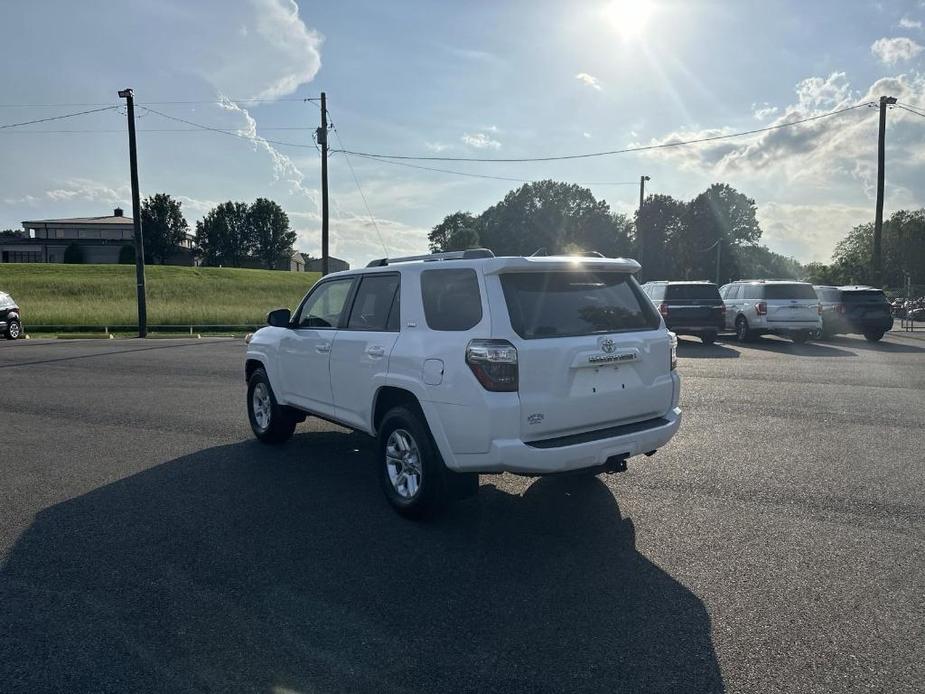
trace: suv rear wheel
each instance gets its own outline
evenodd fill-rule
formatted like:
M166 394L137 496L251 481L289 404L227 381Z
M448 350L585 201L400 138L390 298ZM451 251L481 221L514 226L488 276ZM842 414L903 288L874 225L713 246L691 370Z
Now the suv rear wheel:
M700 338L703 344L709 345L714 343L717 337L717 333L713 332L709 332L700 334Z
M387 412L379 428L377 452L377 460L381 485L388 501L398 513L408 518L417 519L431 515L442 509L451 498L461 498L475 494L478 489L478 475L473 473L456 473L446 467L433 441L422 414L414 409L399 405Z
M753 332L749 329L747 319L743 316L739 316L736 320L735 326L736 328L736 337L739 342L749 342L753 340L754 336Z
M876 342L883 338L885 331L873 330L875 331L865 331L864 334L865 339L871 342Z
M286 408L278 404L264 369L258 368L253 373L248 381L247 398L247 409L249 421L253 432L257 439L265 443L281 443L287 440L292 436L298 419Z
M810 335L808 331L798 331L790 334L790 338L794 343L799 344L804 344L810 339Z
M21 335L21 323L17 320L11 320L7 326L6 335L7 339L12 340L18 339Z

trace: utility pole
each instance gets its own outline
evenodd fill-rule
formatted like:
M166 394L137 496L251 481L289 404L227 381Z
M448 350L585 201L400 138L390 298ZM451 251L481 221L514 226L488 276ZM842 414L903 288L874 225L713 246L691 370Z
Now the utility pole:
M642 175L640 179L639 206L637 213L637 223L636 228L640 262L643 266L640 271L639 276L640 282L645 278L645 248L644 237L639 227L638 220L644 203L645 189L645 182L650 180L650 176Z
M327 164L328 154L327 131L328 130L325 92L321 92L320 98L321 126L317 130L317 141L321 149L321 185L322 207L322 277L329 273L329 223L328 200L328 179Z
M140 202L137 163L136 136L134 110L134 95L132 89L125 89L118 92L118 97L126 99L128 127L133 223L135 251L137 309L138 317L138 338L144 338L147 334L145 264L143 242L143 233L140 220Z
M878 287L882 285L882 254L881 247L883 216L885 169L885 138L887 105L895 104L897 100L895 97L881 96L879 102L878 166L876 207L872 254L872 269L874 285Z
M716 283L718 287L720 284L720 273L721 251L721 244L719 238L716 243L717 248L716 261Z

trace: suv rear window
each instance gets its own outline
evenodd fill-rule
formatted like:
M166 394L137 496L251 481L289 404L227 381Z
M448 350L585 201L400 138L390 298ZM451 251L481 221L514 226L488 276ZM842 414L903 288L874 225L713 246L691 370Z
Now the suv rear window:
M660 324L659 316L632 276L622 272L530 272L501 274L501 282L513 329L522 338L529 339L657 329Z
M477 325L482 319L481 298L477 276L473 269L441 269L437 270L426 270L421 273L421 286L424 311L427 324L430 329L441 331L465 331Z
M842 295L844 303L870 303L877 302L888 303L886 296L881 290L863 290L859 291L844 291Z
M819 300L812 285L795 283L793 284L768 284L764 286L764 299L769 300L775 300L808 299Z
M667 287L666 300L708 300L718 302L720 301L719 293L717 287L711 284L672 284Z

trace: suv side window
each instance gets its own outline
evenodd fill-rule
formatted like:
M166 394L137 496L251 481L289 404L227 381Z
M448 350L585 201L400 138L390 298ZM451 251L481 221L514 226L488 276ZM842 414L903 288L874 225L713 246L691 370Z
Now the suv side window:
M740 298L741 291L742 285L734 284L727 287L726 294L724 298L734 300Z
M743 285L742 298L747 299L760 299L762 294L762 285L754 284Z
M350 330L377 331L389 331L390 313L393 309L394 297L399 288L399 274L372 274L363 276L356 294L346 328Z
M650 295L653 301L661 301L665 298L667 285L662 284L660 285L653 285L651 290Z
M330 329L338 327L349 295L354 282L352 277L324 282L313 289L304 301L297 315L292 322L294 328L313 328Z
M421 291L426 322L430 329L441 331L465 331L477 325L482 320L482 306L477 274L472 268L454 269L424 270L421 274Z

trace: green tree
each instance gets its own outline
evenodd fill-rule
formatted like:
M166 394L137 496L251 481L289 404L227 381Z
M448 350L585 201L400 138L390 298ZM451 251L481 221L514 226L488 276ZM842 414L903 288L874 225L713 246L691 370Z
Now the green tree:
M480 242L477 219L469 212L458 211L445 217L443 221L435 226L428 234L429 249L433 252L460 250L478 247Z
M872 281L872 274L870 260L873 238L873 223L866 223L854 227L835 247L832 257L834 270L843 284L852 283L868 283Z
M573 250L598 251L606 255L612 255L629 246L628 233L621 216L619 228L615 228L615 221L606 202L596 200L590 190L573 184L545 180L526 184L507 194L504 199L481 214L478 219L478 229L481 244L494 251L496 255L529 255L542 248L549 254L558 254Z
M774 252L762 245L742 246L735 249L736 256L742 277L755 278L800 279L805 276L806 270L797 260Z
M202 254L202 260L204 265L239 267L244 259L253 253L255 245L248 218L248 204L241 202L227 201L210 210L196 225L196 240Z
M182 203L163 193L159 193L145 198L142 204L140 213L146 261L163 264L182 244L189 230L189 226L181 211Z
M844 283L835 265L827 264L819 262L812 262L804 266L804 271L802 277L803 280L819 285L832 285L837 286Z
M254 254L268 269L273 269L282 258L288 259L293 250L293 246L297 238L297 234L289 228L289 221L288 217L281 207L275 202L264 198L259 198L248 208L246 217L248 230L253 240Z
M634 253L642 266L640 277L646 280L669 279L672 275L674 265L667 243L669 238L678 238L682 232L687 204L668 195L659 194L649 196L635 215L635 234Z
M22 236L22 230L10 229L0 230L0 238L18 238Z
M67 245L63 255L63 262L66 264L80 264L84 263L84 255L82 247L75 241Z

